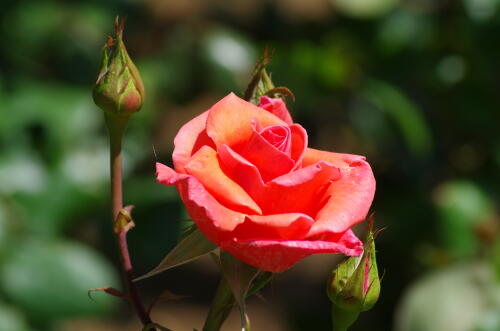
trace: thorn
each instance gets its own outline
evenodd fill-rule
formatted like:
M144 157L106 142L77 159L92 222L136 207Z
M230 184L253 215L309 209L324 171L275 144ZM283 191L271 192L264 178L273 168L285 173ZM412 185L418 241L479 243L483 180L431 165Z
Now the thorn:
M95 302L95 301L91 294L93 293L91 292L106 292L106 293L116 297L126 298L124 299L130 300L130 297L126 294L122 292L121 291L109 286L104 286L106 287L95 288L89 289L87 294L90 299Z
M152 146L153 153L155 157L155 161L159 161L158 160L157 154L153 143Z

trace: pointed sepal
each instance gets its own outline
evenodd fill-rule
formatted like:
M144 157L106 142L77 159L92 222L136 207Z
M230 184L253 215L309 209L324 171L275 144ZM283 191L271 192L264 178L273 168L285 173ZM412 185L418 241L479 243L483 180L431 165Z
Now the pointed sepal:
M271 78L271 75L267 72L266 68L272 58L273 52L270 52L267 46L266 46L262 55L256 64L253 71L252 77L244 94L244 99L256 105L257 105L261 102L261 98L265 96L272 98L281 98L283 99L287 96L292 97L293 101L295 98L292 92L288 88L281 86L276 88Z

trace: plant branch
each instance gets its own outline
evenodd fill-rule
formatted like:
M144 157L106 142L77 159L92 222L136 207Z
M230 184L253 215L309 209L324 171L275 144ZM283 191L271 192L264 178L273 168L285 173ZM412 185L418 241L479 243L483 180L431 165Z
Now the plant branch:
M202 330L205 331L219 331L222 325L227 318L236 302L228 283L224 276L222 276L220 281L214 298L210 307L209 312Z
M128 120L128 116L120 116L107 113L105 115L110 137L110 159L111 181L112 211L113 223L117 218L120 211L123 207L122 180L122 139ZM122 231L116 234L116 238L119 250L122 268L122 272L127 292L138 317L144 326L152 324L151 319L145 309L136 287L133 281L134 278L133 269L129 253L127 241L127 231Z

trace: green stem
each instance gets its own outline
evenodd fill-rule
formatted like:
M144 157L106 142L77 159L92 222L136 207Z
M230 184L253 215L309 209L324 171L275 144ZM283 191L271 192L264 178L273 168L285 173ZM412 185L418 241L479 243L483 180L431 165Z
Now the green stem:
M112 211L113 223L123 206L122 181L122 139L128 120L128 116L123 117L110 114L106 114L105 117L109 132L110 142L110 159L111 181ZM151 324L152 322L143 304L133 280L134 278L133 269L129 253L126 234L126 230L115 235L118 244L122 268L122 272L127 292L138 317L144 326Z
M247 314L246 315L246 310L240 308L240 317L241 319L242 331L250 331L250 321Z
M231 290L224 276L222 276L217 289L215 296L213 300L206 320L202 330L205 331L219 331L222 325L229 315L232 309L236 302Z
M350 312L342 309L338 307L334 304L332 304L333 331L347 331L352 324L356 321L359 315L359 312Z

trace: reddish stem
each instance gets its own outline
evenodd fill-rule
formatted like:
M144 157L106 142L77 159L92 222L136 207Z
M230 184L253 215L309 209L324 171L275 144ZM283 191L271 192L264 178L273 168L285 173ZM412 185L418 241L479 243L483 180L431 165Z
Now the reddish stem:
M106 120L109 132L110 142L110 159L111 181L112 209L113 222L117 218L119 211L123 208L122 187L122 155L121 151L122 139L128 120L128 116L124 117L106 114ZM145 309L134 282L133 281L134 277L133 270L127 243L126 231L116 234L116 239L118 244L124 281L126 285L126 289L137 315L144 326L152 323L151 319Z

